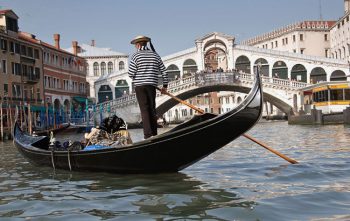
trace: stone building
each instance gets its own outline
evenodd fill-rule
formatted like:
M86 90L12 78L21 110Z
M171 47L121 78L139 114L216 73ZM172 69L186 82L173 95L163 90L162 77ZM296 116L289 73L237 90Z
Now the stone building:
M21 37L18 26L18 21L19 17L11 10L0 10L0 46L1 50L0 57L0 98L4 107L4 105L12 107L31 104L34 111L39 109L44 106L43 64L42 55L42 48L37 44Z
M349 22L350 14L350 0L344 0L344 15L331 27L330 34L331 38L330 39L331 48L330 53L330 57L338 59L343 59L349 61L349 66L350 64L350 20Z
M101 102L107 99L111 100L116 98L122 96L125 90L129 94L129 84L128 86L125 80L117 82L111 87L96 87L95 82L100 78L110 78L114 76L117 76L127 71L128 61L128 55L118 52L114 51L109 48L96 47L95 40L92 40L91 45L83 44L79 46L77 51L79 56L85 58L87 63L87 80L89 84L89 89L91 97L96 98L96 101ZM74 52L73 47L67 49L67 51Z

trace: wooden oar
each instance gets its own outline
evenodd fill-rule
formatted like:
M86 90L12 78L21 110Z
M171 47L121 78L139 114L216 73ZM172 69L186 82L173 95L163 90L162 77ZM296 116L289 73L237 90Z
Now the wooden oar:
M289 163L294 164L299 163L295 160L290 158L279 152L275 150L263 143L257 140L249 135L245 134L243 134L243 136L252 141L258 144L268 150L282 158L289 162ZM206 113L201 109L175 96L166 91L161 92L169 96L180 103L185 105L193 109L202 114ZM158 87L157 90L161 91L160 87L159 89Z

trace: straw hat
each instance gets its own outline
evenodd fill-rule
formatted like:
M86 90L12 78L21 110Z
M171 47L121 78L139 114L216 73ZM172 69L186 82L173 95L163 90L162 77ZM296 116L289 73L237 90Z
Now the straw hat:
M141 42L148 42L152 39L151 38L144 36L140 36L142 35L135 37L131 42L131 44L135 44Z

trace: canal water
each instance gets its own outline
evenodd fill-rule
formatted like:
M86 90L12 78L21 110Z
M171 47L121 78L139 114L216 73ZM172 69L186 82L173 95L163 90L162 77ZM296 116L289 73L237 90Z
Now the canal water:
M215 153L179 173L150 175L121 175L104 173L55 171L49 168L39 168L31 165L17 151L10 142L0 143L0 220L279 220L350 220L350 127L342 125L322 126L293 126L283 122L264 122L255 126L249 134L288 156L299 161L298 165L292 165L261 147L242 137L234 141ZM141 130L132 130L133 139L142 138ZM78 140L82 134L74 134Z

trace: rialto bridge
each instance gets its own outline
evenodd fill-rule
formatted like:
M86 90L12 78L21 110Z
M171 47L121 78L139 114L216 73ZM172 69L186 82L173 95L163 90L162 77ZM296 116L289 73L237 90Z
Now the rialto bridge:
M170 84L178 86L170 89L170 91L184 99L202 93L225 90L247 93L250 84L242 82L251 75L252 71L256 66L260 66L264 81L265 102L267 101L286 114L291 107L296 112L301 103L303 98L299 96L297 89L313 83L324 81L330 81L347 80L348 65L346 61L279 51L234 44L234 37L219 33L214 32L203 37L195 41L195 47L163 57L162 59L166 67L169 78L174 82ZM106 104L105 101L108 100L112 110L120 114L124 111L129 116L122 116L127 118L133 115L132 119L136 119L138 114L138 109L137 104L133 103L134 95L130 95L132 90L131 86L131 82L126 72L121 74L115 74L103 76L97 80L95 85L97 93L98 102ZM221 86L210 86L200 87L199 85L188 87L196 81L193 76L197 73L219 73L228 71L238 73L241 81L240 85L233 86L229 88ZM157 98L159 113L162 113L171 106L171 101L168 97L161 96ZM126 104L121 104L121 100L125 100Z

